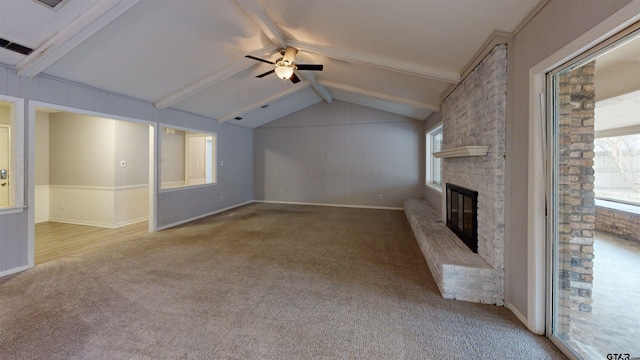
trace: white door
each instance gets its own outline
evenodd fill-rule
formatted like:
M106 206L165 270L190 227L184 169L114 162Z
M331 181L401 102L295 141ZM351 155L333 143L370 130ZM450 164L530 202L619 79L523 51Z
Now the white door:
M186 162L187 166L187 185L198 185L206 183L206 154L205 156L206 147L205 142L207 137L199 135L188 135L187 140L188 141L187 158Z
M9 167L10 161L10 134L9 127L4 125L0 125L0 207L9 207L9 183L10 171Z

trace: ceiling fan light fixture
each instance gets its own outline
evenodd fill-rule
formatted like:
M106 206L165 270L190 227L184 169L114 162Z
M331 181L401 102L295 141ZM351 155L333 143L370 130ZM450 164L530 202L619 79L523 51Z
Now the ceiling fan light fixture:
M277 76L281 79L285 80L289 79L293 75L295 67L292 65L284 65L280 66L276 65L275 72Z

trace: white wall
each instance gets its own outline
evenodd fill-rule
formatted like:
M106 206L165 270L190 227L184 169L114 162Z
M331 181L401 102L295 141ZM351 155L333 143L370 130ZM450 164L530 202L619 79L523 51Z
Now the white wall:
M254 192L257 200L401 208L404 198L422 197L424 178L424 138L422 122L380 111L339 101L328 103L319 103L254 130L254 165L255 177ZM382 193L382 200L377 196Z

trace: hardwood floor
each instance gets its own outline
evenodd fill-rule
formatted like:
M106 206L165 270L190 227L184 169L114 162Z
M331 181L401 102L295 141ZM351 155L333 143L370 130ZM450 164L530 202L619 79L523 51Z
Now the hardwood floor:
M148 233L148 222L145 221L114 229L70 224L49 222L41 223L35 225L35 264L37 265L73 254L77 254L87 251L100 244L106 243L116 238L131 238L143 235Z

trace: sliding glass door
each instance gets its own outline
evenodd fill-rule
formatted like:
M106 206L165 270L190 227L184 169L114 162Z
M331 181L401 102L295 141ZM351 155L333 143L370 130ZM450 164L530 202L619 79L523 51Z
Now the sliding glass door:
M626 34L602 46L549 73L550 114L548 126L548 142L550 171L549 182L550 204L549 208L550 282L551 297L549 302L551 338L575 357L587 359L619 359L640 357L640 229L640 38L637 31ZM624 194L615 198L606 194ZM610 141L604 139L623 136Z

